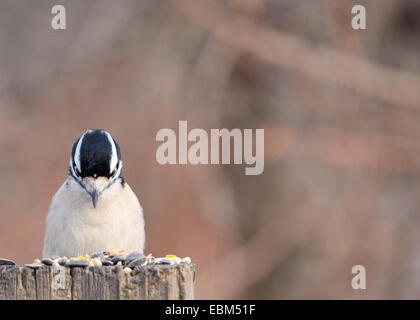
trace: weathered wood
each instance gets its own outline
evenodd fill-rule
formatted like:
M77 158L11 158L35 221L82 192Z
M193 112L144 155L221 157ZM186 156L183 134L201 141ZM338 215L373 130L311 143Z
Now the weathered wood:
M71 276L70 269L62 266L52 268L51 291L51 300L70 300L72 297L72 293L71 289L72 285L72 280Z
M37 269L36 269L35 273L36 295L36 299L39 300L50 300L51 298L51 273L53 268L49 266L44 266Z
M132 273L125 273L122 266L97 266L84 268L80 267L44 266L34 269L24 266L0 266L0 300L92 300L145 300L168 299L194 299L195 264L176 264L174 265L156 265L138 266L134 268Z
M17 296L15 297L19 300L36 300L36 287L35 274L35 270L28 268L19 267L16 288Z

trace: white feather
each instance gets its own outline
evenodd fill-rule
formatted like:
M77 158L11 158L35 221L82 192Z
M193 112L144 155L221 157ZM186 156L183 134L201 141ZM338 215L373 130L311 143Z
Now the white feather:
M116 149L115 143L111 136L108 132L105 131L106 135L108 139L112 149L112 153L110 163L110 173L115 169L118 162L118 157Z
M95 208L93 207L91 198L87 192L70 176L53 197L47 217L43 253L43 257L49 257L55 255L71 257L114 249L143 252L145 243L144 219L142 208L136 196L127 183L123 186L117 181L103 191Z
M78 144L77 144L74 157L74 161L79 172L81 172L80 154L80 150L81 148L82 142L86 134L87 133L91 131L90 129L83 134L79 140Z

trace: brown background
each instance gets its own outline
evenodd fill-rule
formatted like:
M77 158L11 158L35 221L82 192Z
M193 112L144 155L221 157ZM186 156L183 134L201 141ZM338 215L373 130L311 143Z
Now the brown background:
M145 211L147 234L147 251L159 256L169 253L190 257L198 264L196 298L420 298L420 144L420 2L407 0L254 0L62 1L67 11L67 31L54 31L50 26L54 1L0 0L0 255L24 264L41 255L45 218L51 198L65 179L72 144L88 128L108 129L121 146L124 164L124 176L139 197ZM155 159L157 130L168 127L177 130L178 120L188 120L188 128L265 128L265 172L259 176L245 176L243 165L160 166ZM355 31L350 27L352 4L365 4L367 9L367 30ZM367 270L367 291L354 291L351 287L351 266L363 264Z

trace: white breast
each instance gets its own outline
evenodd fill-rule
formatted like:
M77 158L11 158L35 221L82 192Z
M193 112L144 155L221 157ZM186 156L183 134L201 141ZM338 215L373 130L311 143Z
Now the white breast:
M114 249L143 252L145 241L143 210L136 196L126 182L124 186L118 181L103 192L98 201L96 208L93 207L91 198L87 193L73 178L69 177L54 196L52 200L46 223L46 229L44 242L43 257L49 257L54 255L71 257Z

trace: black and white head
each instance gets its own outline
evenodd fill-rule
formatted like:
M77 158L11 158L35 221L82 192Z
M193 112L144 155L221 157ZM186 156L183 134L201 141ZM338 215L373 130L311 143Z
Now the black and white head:
M74 144L70 160L70 168L69 173L92 198L93 206L96 207L98 201L103 191L109 187L120 178L122 185L124 182L121 175L122 163L120 150L117 143L108 132L101 130L87 130Z

